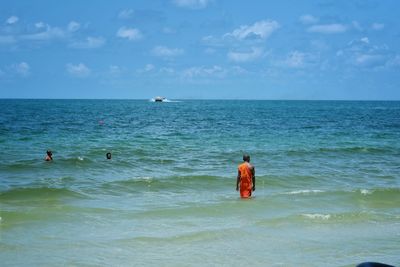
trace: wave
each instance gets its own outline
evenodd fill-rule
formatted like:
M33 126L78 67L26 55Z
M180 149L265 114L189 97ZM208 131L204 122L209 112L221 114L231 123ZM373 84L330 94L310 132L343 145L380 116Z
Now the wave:
M258 185L264 185L269 187L278 188L288 188L286 187L292 188L296 186L314 185L319 184L323 185L325 183L326 179L323 177L311 175L259 175L255 177ZM314 190L312 189L300 189L303 190Z
M79 156L73 157L61 158L53 157L53 161L49 162L44 161L44 158L39 158L24 160L20 160L9 163L3 164L0 169L7 171L22 171L38 169L46 168L53 165L53 164L58 166L61 165L64 167L81 166L87 166L93 163L94 161L87 157Z
M71 189L63 188L41 187L25 187L21 188L14 188L6 191L0 192L0 200L3 201L27 200L39 199L42 200L50 199L67 198L83 198L87 197L83 194L75 191Z
M54 163L61 164L69 166L74 165L89 165L94 162L94 161L87 157L79 156L75 156L73 157L54 159Z
M391 200L395 201L397 198L400 202L400 188L394 187L390 188L375 188L363 189L333 190L311 189L301 189L290 191L279 192L274 194L283 195L313 195L317 194L320 196L328 195L329 196L345 196L343 195L351 196L362 199L372 199L372 198L384 201L385 200Z
M177 234L170 235L164 234L164 236L160 235L156 235L152 236L150 235L144 236L144 235L131 238L127 238L116 240L118 243L127 244L135 243L139 242L144 243L155 243L159 244L161 242L168 244L175 243L190 243L198 241L203 241L207 240L211 242L219 238L222 238L226 236L232 236L236 234L240 229L236 228L224 228L222 232L221 229L212 229L196 231L188 231Z
M325 192L324 190L312 189L306 189L304 190L297 190L281 193L284 194L293 195L302 194L306 194L321 193Z
M300 213L261 219L254 223L259 226L268 227L285 224L291 224L295 225L304 224L308 225L311 224L347 224L352 225L356 223L370 222L371 223L381 223L379 222L389 223L387 222L397 223L400 218L399 214L393 213L388 213L372 211L363 211L353 210L355 211L341 212L333 212L329 213L323 212L310 212Z
M8 163L2 162L4 163L0 165L0 170L11 171L9 172L18 171L30 170L40 168L45 161L42 159L34 160L36 159L32 159L28 160L21 160L15 161Z
M400 188L371 188L369 189L360 189L353 192L355 196L354 197L362 201L361 204L365 205L369 205L373 207L389 207L400 208Z
M347 154L384 154L388 153L391 154L396 153L396 154L400 153L400 151L399 151L392 147L377 147L363 146L341 147L337 146L339 147L324 147L312 149L306 149L290 150L286 151L287 155L292 156L302 156L302 155L319 153L328 154L334 153Z
M352 153L365 153L376 154L396 152L395 151L392 147L373 147L355 146L353 147L347 147L327 148L319 148L318 151L321 152L326 152L328 153L333 152Z
M316 219L327 220L332 217L331 216L330 214L321 214L315 213L317 214L300 214L303 216L310 219Z
M183 190L194 189L203 190L202 188L211 186L214 189L218 187L224 187L228 185L232 185L233 183L232 179L228 179L224 177L201 175L197 176L178 176L158 177L160 178L152 177L138 177L125 180L121 180L106 182L101 185L101 188L109 192L113 191L116 193L121 192L118 190L126 191L149 190L154 191Z

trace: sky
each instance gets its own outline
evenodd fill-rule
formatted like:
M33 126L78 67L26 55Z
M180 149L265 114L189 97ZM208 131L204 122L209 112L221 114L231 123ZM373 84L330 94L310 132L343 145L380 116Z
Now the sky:
M0 5L0 98L137 99L149 99L158 95L173 99L253 99L330 100L400 100L400 1L396 0L279 0L275 1L257 0L199 0L105 1L1 0Z

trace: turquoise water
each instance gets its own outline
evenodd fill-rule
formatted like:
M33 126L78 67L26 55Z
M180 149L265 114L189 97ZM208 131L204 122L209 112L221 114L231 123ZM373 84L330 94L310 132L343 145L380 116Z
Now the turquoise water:
M241 266L249 264L253 266L351 266L364 261L378 261L400 266L400 102L302 101L188 101L155 103L143 100L0 100L2 111L0 118L0 262L5 266ZM237 167L244 152L249 153L256 168L256 191L252 200L241 200L235 189ZM43 161L47 148L53 151L54 162ZM112 152L112 160L106 160L106 152Z

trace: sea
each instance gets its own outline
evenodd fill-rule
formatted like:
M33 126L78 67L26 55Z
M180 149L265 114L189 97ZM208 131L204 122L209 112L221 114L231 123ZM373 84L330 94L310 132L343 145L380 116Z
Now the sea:
M256 101L234 100L186 100L157 103L147 100L24 100L2 99L0 118L0 266L355 266L361 262L372 261L400 266L400 101ZM256 171L256 188L251 199L241 199L236 189L237 168L244 153L249 154ZM53 151L53 162L43 161L47 150ZM112 159L105 158L109 151Z

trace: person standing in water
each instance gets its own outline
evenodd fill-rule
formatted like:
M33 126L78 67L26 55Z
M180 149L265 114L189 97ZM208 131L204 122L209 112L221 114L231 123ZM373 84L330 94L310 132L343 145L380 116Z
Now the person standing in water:
M243 163L239 165L238 169L238 173L236 185L236 189L238 192L240 187L240 194L241 198L247 198L251 197L252 191L255 191L255 170L254 166L250 163L250 157L248 154L244 154L243 157Z
M45 161L52 161L53 160L52 157L52 151L48 150L47 150L46 154L47 154L45 157Z

